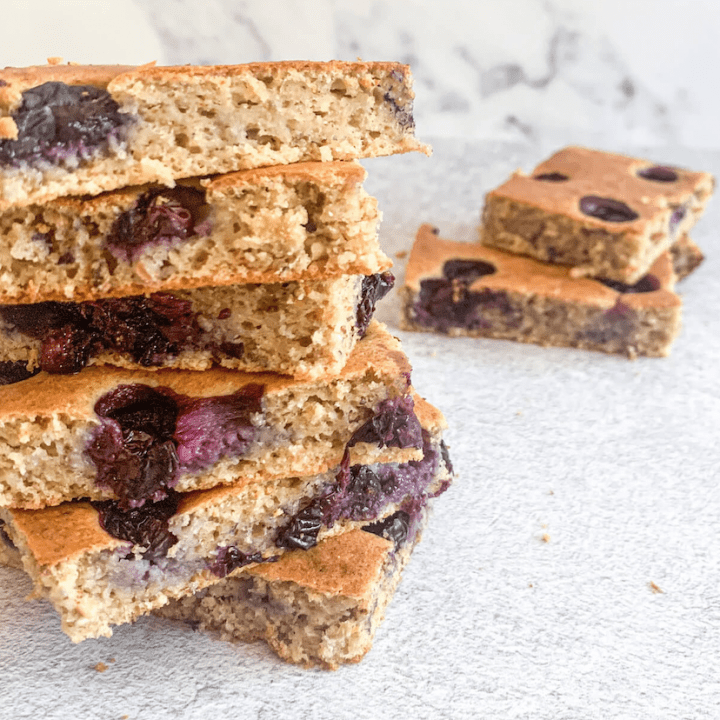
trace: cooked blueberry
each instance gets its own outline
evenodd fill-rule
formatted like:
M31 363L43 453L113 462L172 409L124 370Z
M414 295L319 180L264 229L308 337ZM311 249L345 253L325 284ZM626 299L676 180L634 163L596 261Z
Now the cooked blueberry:
M615 290L624 294L633 293L638 293L651 292L660 289L661 285L659 280L655 275L647 274L641 278L638 282L632 285L625 284L617 281L602 279L599 281Z
M48 329L58 329L68 324L74 324L80 321L80 314L77 306L70 303L50 302L40 302L42 303L15 305L6 305L0 306L0 315L5 323L22 333L37 339L41 338L47 333Z
M357 306L356 317L356 325L359 335L362 337L365 333L375 310L376 303L380 300L392 289L395 279L392 273L388 272L371 275L363 278L361 288L361 296Z
M579 206L581 211L585 214L607 222L619 223L620 222L629 222L637 219L640 216L625 203L611 198L605 198L597 196L584 196L580 201Z
M533 176L533 179L549 182L561 182L569 180L569 176L558 172L551 172L549 173L544 173Z
M49 373L62 374L76 374L86 366L91 351L93 336L83 329L72 325L66 325L61 328L49 332L43 339L41 347L39 361L41 369Z
M441 455L448 473L453 474L454 472L453 466L450 458L448 449L443 439L440 442L440 449Z
M175 188L150 190L139 197L134 207L123 213L116 219L106 239L109 250L119 259L129 262L134 262L146 248L162 243L175 244L195 235L201 234L202 224L207 222L208 207L205 201L205 194L203 190L178 184Z
M94 150L108 148L111 138L121 138L128 123L132 122L131 116L119 112L119 106L106 90L92 86L70 86L60 82L49 82L22 92L22 104L12 115L18 130L18 139L0 139L0 164L16 164L23 160L35 164L41 160L57 163L70 156L82 158Z
M445 262L442 271L444 276L449 280L455 280L470 285L473 281L482 276L492 274L496 272L496 267L490 263L478 260L474 260L453 259Z
M363 527L363 530L382 537L394 543L396 549L399 549L405 542L408 535L410 524L410 517L407 512L400 510L387 518Z
M321 500L314 500L294 516L291 520L279 533L275 541L275 545L282 548L307 550L317 544L318 535L323 523L324 508Z
M581 335L592 342L603 345L620 341L624 342L629 340L635 331L635 312L619 299L614 306L603 313L586 327Z
M24 361L0 361L0 385L5 385L17 383L27 379L33 376L39 372L39 367L32 371L27 370L27 363Z
M354 432L348 444L348 448L360 442L376 443L383 447L397 447L401 448L420 447L422 443L422 429L415 413L413 399L409 396L382 401L378 407L374 416Z
M211 572L217 576L223 578L236 569L246 566L250 564L263 562L264 558L260 552L252 553L244 553L234 546L227 546L219 549L216 561L210 567Z
M658 182L667 183L676 181L678 178L678 174L673 168L666 166L654 166L637 171L637 175L645 179Z
M177 512L179 494L170 491L165 499L159 502L144 504L141 508L123 509L120 504L114 501L92 502L93 506L98 510L101 527L113 537L144 548L144 559L152 562L167 555L167 550L177 542L177 537L170 532L168 520Z
M142 384L120 385L97 400L94 410L99 416L113 419L123 430L144 432L163 439L171 438L175 431L178 409L177 402L166 393Z

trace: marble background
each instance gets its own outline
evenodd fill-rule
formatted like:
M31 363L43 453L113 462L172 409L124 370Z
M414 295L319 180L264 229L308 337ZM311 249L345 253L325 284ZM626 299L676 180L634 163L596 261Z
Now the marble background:
M259 60L361 58L404 61L412 65L416 80L418 133L424 137L489 138L530 144L557 136L559 143L584 142L608 147L681 145L703 148L719 147L720 96L714 90L720 83L720 4L714 0L462 0L397 0L393 3L370 0L64 0L4 0L0 42L3 65L39 64L51 55L84 62L236 63Z

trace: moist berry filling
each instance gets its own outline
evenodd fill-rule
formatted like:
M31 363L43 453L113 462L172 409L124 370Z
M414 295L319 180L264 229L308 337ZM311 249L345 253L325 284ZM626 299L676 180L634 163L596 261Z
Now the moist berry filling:
M349 454L346 453L335 481L324 488L318 496L311 500L285 524L276 537L275 544L281 548L306 550L317 544L318 535L324 527L330 528L339 520L366 521L376 520L388 505L399 503L406 511L418 503L421 508L427 498L426 492L435 477L440 457L440 451L431 441L430 434L422 430L423 460L399 464L349 465ZM440 493L446 489L447 484L441 488Z
M141 195L133 207L120 215L113 224L106 238L106 243L109 250L117 259L130 263L135 262L146 249L159 245L173 246L193 236L207 235L210 231L209 208L205 201L205 191L194 187L179 185L173 188L153 189Z
M357 306L356 315L356 327L360 337L364 336L371 319L375 311L376 303L388 294L393 287L395 279L393 274L389 272L385 272L363 277L361 288L360 299Z
M13 383L20 382L33 376L39 372L39 368L31 371L27 369L27 361L0 361L0 385L15 384Z
M451 327L461 327L469 330L490 328L500 318L504 326L518 327L522 319L518 310L514 308L506 291L487 289L471 292L469 286L480 277L494 273L497 269L490 262L455 259L447 261L443 267L443 278L429 278L421 281L419 295L413 307L414 320L420 325L442 332L448 332Z
M80 303L45 302L28 305L0 305L0 316L12 329L41 341L38 363L40 368L49 373L70 374L79 372L91 359L104 351L111 351L128 355L137 363L145 367L161 365L184 349L196 345L202 333L191 302L167 293L155 293L148 297L139 296L105 299Z
M383 401L379 404L374 416L354 432L348 443L349 448L361 442L376 444L380 447L396 447L400 448L421 447L423 441L421 425L414 411L414 403L412 397L408 395Z
M0 139L0 164L18 166L25 162L31 165L47 162L55 165L77 158L83 160L100 151L107 151L112 143L124 141L128 126L134 121L131 115L120 112L119 106L106 90L89 85L67 85L61 82L48 82L23 92L21 106L11 115L18 129L18 139Z
M167 388L153 388L139 384L120 386L101 397L95 405L95 411L102 421L90 439L86 452L97 468L96 486L113 491L122 510L140 507L147 501L157 502L165 498L181 473L198 471L213 464L223 457L244 455L257 438L259 430L252 422L252 416L261 412L261 403L264 389L262 385L252 384L231 395L206 398L192 398L175 393Z

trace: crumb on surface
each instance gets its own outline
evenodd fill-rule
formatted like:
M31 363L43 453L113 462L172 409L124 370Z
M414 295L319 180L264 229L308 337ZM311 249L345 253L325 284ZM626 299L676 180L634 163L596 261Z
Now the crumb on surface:
M62 64L63 60L63 58L59 56L53 56L47 58L47 63L50 65L58 65Z
M101 673L105 672L108 668L108 667L109 666L102 662L98 662L94 667L94 668L97 672Z
M406 250L402 250L395 253L395 257L399 259L402 259L408 256L408 251Z
M545 533L544 533L540 536L540 540L544 543L548 543L550 542L550 538L549 534Z
M664 594L664 591L655 583L651 581L648 584L651 590L654 594Z

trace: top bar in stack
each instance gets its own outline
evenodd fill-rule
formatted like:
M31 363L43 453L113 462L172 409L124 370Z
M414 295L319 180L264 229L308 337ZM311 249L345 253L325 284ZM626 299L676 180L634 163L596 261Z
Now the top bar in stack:
M578 147L568 147L558 152L535 168L529 177L518 171L506 183L487 194L480 240L486 245L548 262L571 266L575 276L586 275L633 285L644 275L655 260L695 224L712 192L714 181L710 174L657 165L644 160Z
M121 187L156 182L172 186L176 179L311 160L343 160L386 155L416 150L429 153L429 149L414 138L410 68L394 63L284 62L202 67L51 66L0 70L0 208L48 201L59 196L94 194Z

